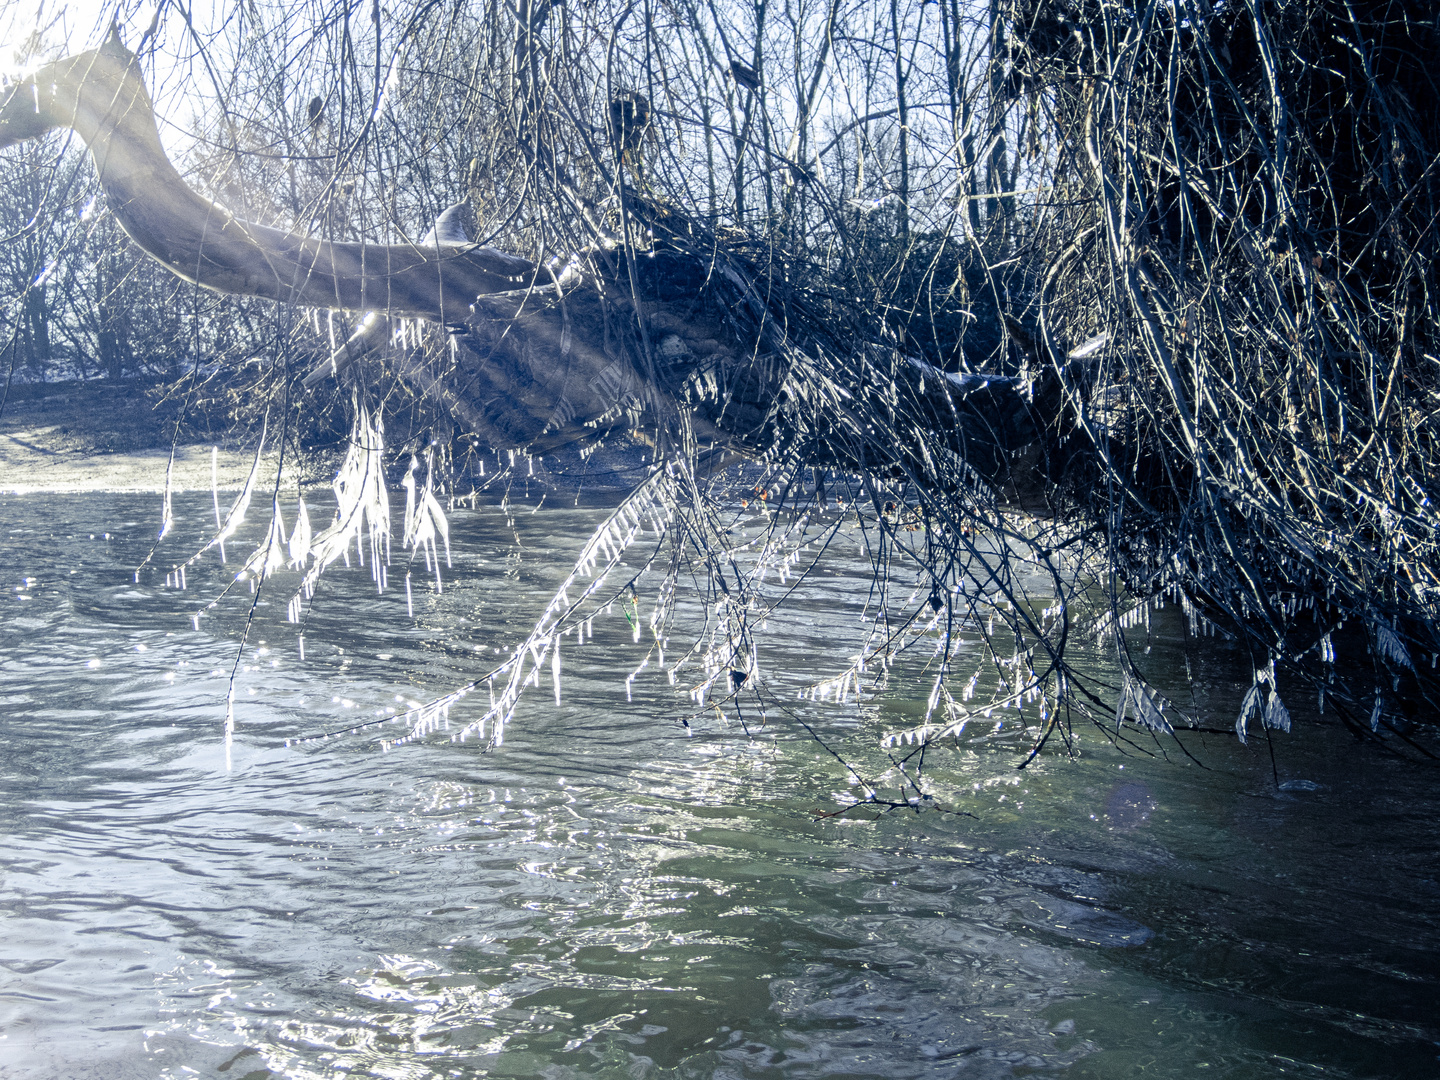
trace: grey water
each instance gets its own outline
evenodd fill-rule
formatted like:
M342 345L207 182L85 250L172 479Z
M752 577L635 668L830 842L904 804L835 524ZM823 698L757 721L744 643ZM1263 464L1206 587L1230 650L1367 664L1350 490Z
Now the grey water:
M148 570L133 580L158 525L154 495L29 496L0 502L0 1076L6 1079L173 1077L914 1078L1019 1076L1398 1077L1440 1075L1440 806L1434 769L1353 739L1293 706L1296 734L1276 739L1277 786L1265 742L1189 734L1183 744L1112 745L1097 731L1017 772L1021 743L985 733L932 750L927 760L939 809L827 816L846 775L789 715L750 728L702 720L683 688L646 676L625 687L639 655L620 607L566 657L560 705L547 684L530 691L498 749L435 736L385 752L395 727L353 728L472 679L524 636L603 512L555 505L459 510L451 522L454 565L439 596L414 583L409 614L397 564L383 596L360 567L327 573L304 625L304 652L284 614L293 579L262 590L244 653L236 651L253 597L241 589L192 622L238 567L207 555L179 591ZM844 657L830 609L864 596L863 562L841 563L774 625L766 667L822 675ZM924 709L900 695L856 709L817 706L804 717L835 749L874 756L878 735ZM1246 673L1219 647L1195 670L1194 701L1234 712ZM203 535L209 496L181 499L172 560ZM224 744L225 694L237 659L234 745ZM1152 658L1181 669L1178 645L1158 638Z

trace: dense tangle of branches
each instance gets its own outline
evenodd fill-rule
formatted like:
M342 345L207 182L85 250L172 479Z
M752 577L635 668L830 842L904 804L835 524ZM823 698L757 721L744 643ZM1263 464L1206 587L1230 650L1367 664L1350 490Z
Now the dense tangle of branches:
M696 650L672 649L682 663L703 657L700 700L781 706L755 678L755 626L775 599L765 573L795 561L838 505L859 516L878 575L868 632L854 665L822 690L860 689L922 642L935 649L931 707L895 772L920 797L913 757L984 709L1027 715L1036 751L1080 715L1168 732L1174 716L1127 634L1158 602L1179 602L1193 632L1218 631L1243 643L1256 674L1235 727L1290 728L1282 691L1313 690L1359 733L1391 733L1415 746L1413 726L1429 722L1440 591L1432 469L1440 366L1435 303L1440 138L1428 60L1439 44L1434 15L1417 3L1110 3L1105 0L996 0L983 10L958 4L700 3L449 5L415 0L403 8L244 9L216 40L183 28L226 111L201 125L207 184L230 207L323 238L413 240L456 198L475 207L479 240L543 266L583 265L599 282L605 329L641 380L627 425L664 467L643 498L668 510L669 545L650 629L663 655L680 576L695 569L710 600ZM708 383L668 366L641 313L658 298L720 328L727 358ZM742 486L778 509L762 539L728 540L735 491L719 468L736 453L750 460ZM1114 645L1119 680L1107 687L1066 660L1082 631ZM549 610L526 647L534 660L588 609ZM400 384L373 370L352 390L397 401ZM425 358L431 386L445 382L448 346ZM981 639L979 666L959 670L966 637ZM692 268L649 282L646 266Z

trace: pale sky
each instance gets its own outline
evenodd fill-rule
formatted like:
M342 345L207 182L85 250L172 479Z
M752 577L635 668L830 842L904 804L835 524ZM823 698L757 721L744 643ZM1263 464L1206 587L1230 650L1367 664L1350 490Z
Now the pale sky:
M154 18L158 0L0 0L0 70L12 72L36 62L80 52L102 43L113 20L118 20L123 42L134 50ZM187 36L180 8L190 8L193 27L204 38L235 8L232 0L172 0L167 6L157 42L146 50L146 72L153 75L161 94L179 71L178 59L194 51L194 42ZM41 33L38 55L27 53L27 44L38 27Z
M0 0L0 71L13 73L36 62L71 54L97 46L106 38L112 20L118 19L123 42L135 49L154 17L158 0ZM146 49L144 68L155 100L162 138L174 156L188 144L191 112L179 90L184 80L182 58L194 52L194 41L188 38L179 7L190 7L194 30L205 36L234 10L234 0L172 0L167 6L157 45ZM26 56L26 43L38 27L41 31L40 54Z
M3 65L9 69L24 61L24 56L17 56L29 35L38 27L42 28L42 47L48 52L62 48L64 52L77 52L101 42L111 19L119 13L122 32L128 41L138 40L154 13L155 0L149 0L142 15L135 0L13 0L0 11L0 41L3 45Z

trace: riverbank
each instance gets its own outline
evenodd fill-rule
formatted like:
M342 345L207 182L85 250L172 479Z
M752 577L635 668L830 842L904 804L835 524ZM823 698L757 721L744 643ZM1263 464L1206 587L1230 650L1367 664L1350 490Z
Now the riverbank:
M225 404L216 397L183 402L163 385L151 381L127 380L119 383L99 381L12 385L0 421L0 494L164 491L168 470L172 490L240 489L250 471L255 453L241 432L232 431Z

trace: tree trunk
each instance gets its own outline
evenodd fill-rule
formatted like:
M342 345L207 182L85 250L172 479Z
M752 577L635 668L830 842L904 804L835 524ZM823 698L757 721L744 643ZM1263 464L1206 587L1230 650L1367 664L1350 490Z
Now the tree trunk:
M0 147L58 126L73 126L90 145L111 208L124 229L142 248L175 273L208 288L307 306L373 312L352 340L306 378L310 385L388 339L387 318L416 316L444 325L453 338L448 362L409 361L402 373L494 448L543 453L624 434L665 453L761 456L783 443L800 446L814 463L892 472L938 483L926 433L988 480L1004 479L1011 454L1036 441L1043 426L1018 380L949 376L880 344L868 345L800 301L792 287L731 254L710 235L692 244L678 214L652 215L641 199L626 202L632 226L618 242L595 245L566 266L539 268L523 259L484 247L328 243L240 220L188 188L163 153L151 105L130 54L114 39L98 50L54 63L18 85L0 109ZM637 251L628 236L654 233L654 242Z

